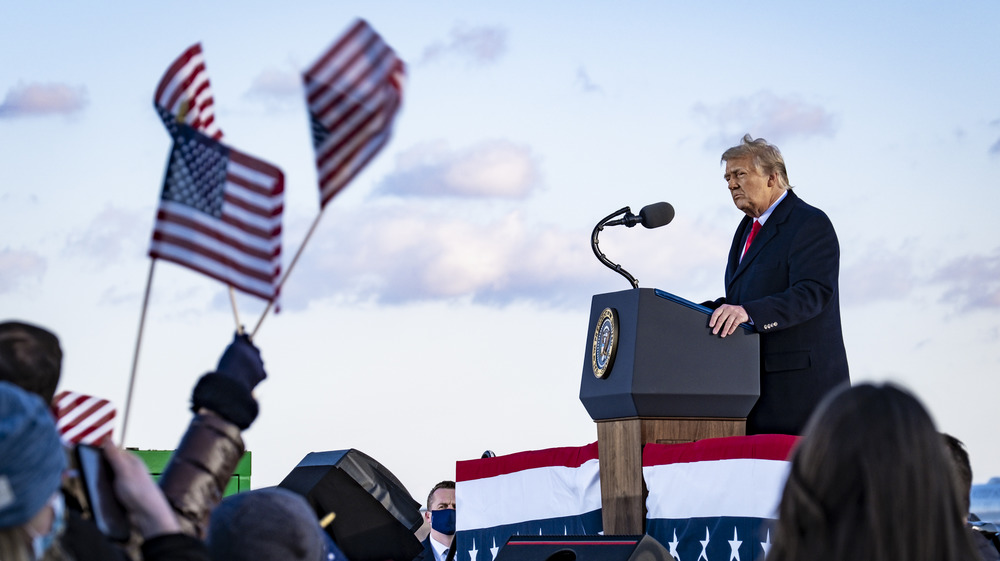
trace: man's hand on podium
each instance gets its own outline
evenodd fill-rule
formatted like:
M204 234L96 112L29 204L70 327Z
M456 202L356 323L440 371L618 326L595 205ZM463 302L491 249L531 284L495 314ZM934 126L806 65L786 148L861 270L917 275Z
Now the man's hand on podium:
M713 329L712 333L720 335L723 338L734 333L741 323L749 321L749 317L743 306L723 304L713 312L708 325Z

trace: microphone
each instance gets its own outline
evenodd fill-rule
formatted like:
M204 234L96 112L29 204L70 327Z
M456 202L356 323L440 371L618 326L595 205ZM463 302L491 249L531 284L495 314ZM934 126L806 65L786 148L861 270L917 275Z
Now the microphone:
M641 209L638 217L627 210L623 218L606 222L604 226L624 225L629 228L633 227L637 224L641 224L647 229L657 228L669 224L674 217L675 212L671 204L664 202L658 202L646 206Z

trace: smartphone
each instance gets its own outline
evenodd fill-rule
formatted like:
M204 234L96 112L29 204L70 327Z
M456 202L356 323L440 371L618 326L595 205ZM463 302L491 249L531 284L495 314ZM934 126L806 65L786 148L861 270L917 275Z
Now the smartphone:
M110 538L120 542L128 541L131 531L127 513L114 492L113 483L114 473L101 448L84 444L77 444L76 452L80 473L95 522L101 532Z

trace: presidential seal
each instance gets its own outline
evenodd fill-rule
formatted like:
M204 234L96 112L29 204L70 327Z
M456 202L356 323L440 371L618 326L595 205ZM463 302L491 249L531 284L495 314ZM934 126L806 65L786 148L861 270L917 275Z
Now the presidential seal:
M604 309L600 315L596 324L592 346L592 366L595 377L604 378L609 374L615 359L618 341L618 320L616 311L610 307Z

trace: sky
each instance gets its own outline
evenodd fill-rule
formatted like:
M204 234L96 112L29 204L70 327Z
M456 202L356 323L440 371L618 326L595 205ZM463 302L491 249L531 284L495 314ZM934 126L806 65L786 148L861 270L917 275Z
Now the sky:
M253 487L276 485L308 452L356 448L387 466L420 502L438 480L454 478L458 460L596 441L596 428L577 397L589 356L589 313L592 295L630 289L627 281L595 260L588 241L596 223L617 209L668 201L677 217L662 229L606 228L600 249L646 286L702 302L722 295L726 253L741 215L726 192L719 156L748 132L781 148L795 193L830 216L840 240L843 327L853 382L898 382L918 395L941 428L967 443L977 484L1000 474L1000 452L995 443L996 380L1000 371L1000 243L991 225L1000 199L1000 72L1000 4L976 0L947 6L933 2L502 2L327 2L3 3L0 51L0 318L38 323L59 334L65 355L61 387L111 399L123 412L150 263L146 253L171 141L152 107L153 90L170 63L191 44L201 42L226 143L279 166L285 172L284 263L286 268L319 212L318 188L300 75L358 16L367 20L408 64L404 100L390 144L326 209L282 291L282 311L266 316L256 337L269 377L256 389L262 413L244 437L253 455ZM223 284L171 263L156 262L125 445L145 449L173 449L187 426L190 389L230 342L236 322ZM239 322L252 328L261 316L263 301L238 294Z

